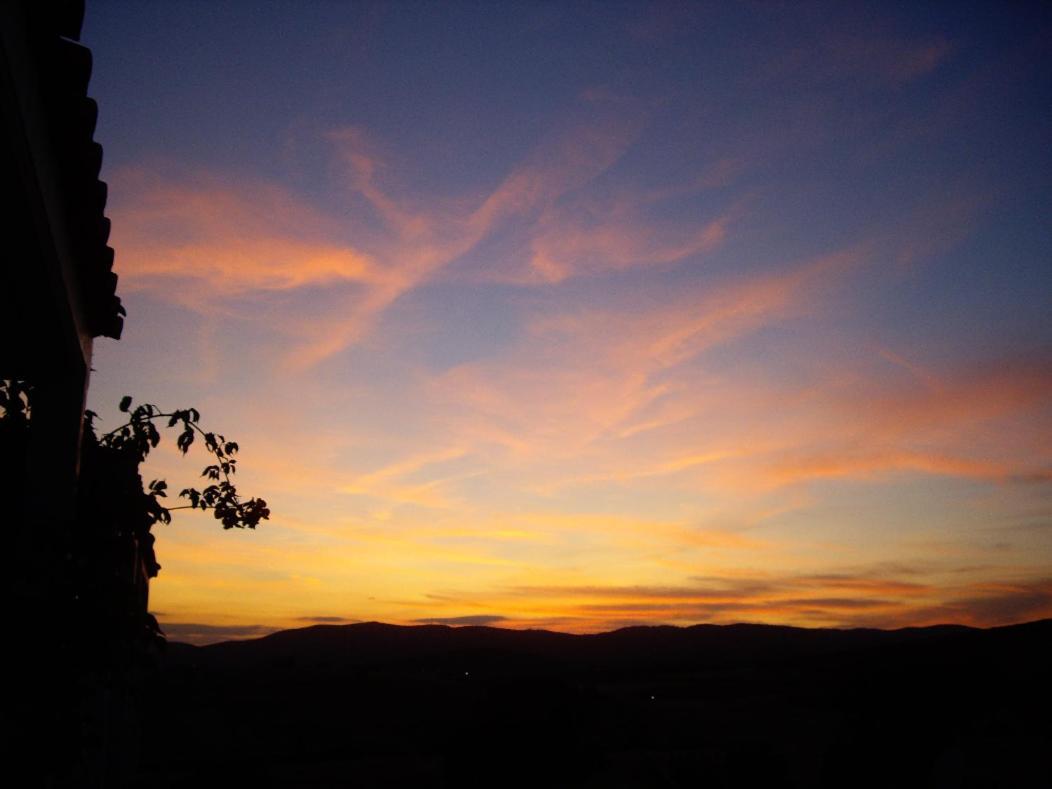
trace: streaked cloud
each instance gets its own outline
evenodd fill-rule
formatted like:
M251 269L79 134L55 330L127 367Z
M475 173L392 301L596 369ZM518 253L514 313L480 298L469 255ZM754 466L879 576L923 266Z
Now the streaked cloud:
M512 611L526 599L540 617L553 616L576 622L575 631L605 629L602 623L638 620L684 625L703 622L769 621L840 627L858 625L889 628L927 625L949 620L981 627L1046 617L1052 612L1052 593L1047 579L994 583L976 582L952 585L907 583L892 578L840 574L823 576L761 576L752 578L710 579L703 585L665 586L531 586L486 591L486 598L500 600ZM506 625L528 626L529 617L508 617Z
M458 626L486 626L495 625L503 622L506 618L499 615L466 615L468 616L448 617L442 617L422 618L413 621L418 624L434 624Z

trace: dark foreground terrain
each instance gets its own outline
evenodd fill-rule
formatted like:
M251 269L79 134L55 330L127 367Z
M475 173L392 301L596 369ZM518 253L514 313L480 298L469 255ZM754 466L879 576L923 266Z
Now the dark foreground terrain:
M315 627L200 648L171 643L155 676L147 681L141 785L155 787L812 787L1046 787L1052 785L1052 682L1052 620L989 630L948 627L886 631L837 631L758 626L632 628L591 636L485 628L399 627L374 623Z

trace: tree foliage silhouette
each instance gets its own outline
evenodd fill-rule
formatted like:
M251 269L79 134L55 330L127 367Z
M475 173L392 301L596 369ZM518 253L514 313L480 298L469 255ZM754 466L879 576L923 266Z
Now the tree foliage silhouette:
M180 429L175 443L184 456L200 435L206 449L217 461L206 466L200 475L214 483L201 490L192 487L183 489L179 495L190 503L176 507L166 507L159 500L167 497L167 483L163 480L152 480L145 491L148 501L146 514L150 527L158 522L170 523L172 510L189 508L213 511L214 517L222 523L223 528L256 528L260 521L269 518L270 512L264 500L256 498L242 501L232 480L237 463L238 444L222 435L206 431L199 426L200 413L194 408L164 412L156 405L145 403L133 408L131 396L125 396L120 403L120 411L129 414L129 421L97 438L95 427L96 412L86 411L86 440L97 448L134 460L137 467L146 460L151 450L157 447L162 437L155 422L167 420L166 427Z
M97 429L98 415L86 410L76 500L76 524L71 537L67 600L74 601L72 616L83 629L83 638L98 645L100 662L110 664L115 645L119 653L130 642L164 638L156 621L145 609L145 580L156 576L161 568L154 552L153 526L171 523L173 511L184 509L209 510L225 529L254 529L271 515L265 499L242 499L233 480L237 467L238 443L200 427L200 413L194 407L166 412L150 402L134 406L132 398L125 395L118 406L128 421L101 435ZM200 475L209 483L202 487L185 487L178 495L187 503L168 507L168 483L160 478L144 483L139 469L160 442L164 430L177 430L176 446L185 456L199 438L210 458ZM5 458L26 457L31 435L33 387L22 380L0 379L0 432ZM25 468L22 461L12 460L14 468ZM138 565L146 578L137 579Z

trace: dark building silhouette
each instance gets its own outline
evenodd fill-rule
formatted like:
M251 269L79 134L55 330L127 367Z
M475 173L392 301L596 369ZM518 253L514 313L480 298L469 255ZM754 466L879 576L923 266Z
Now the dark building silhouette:
M4 281L0 293L0 316L4 340L0 348L0 376L26 380L34 386L27 497L32 501L23 524L19 550L26 554L11 564L26 570L25 591L41 585L54 565L41 544L40 531L53 531L53 524L69 520L73 511L85 395L88 384L93 341L97 336L120 338L124 311L115 292L117 276L112 270L114 252L107 244L110 226L104 212L108 186L98 179L103 148L93 138L98 106L86 94L92 63L90 50L77 43L84 11L84 2L13 2L0 6L2 52L0 94L3 112L3 182L6 219L4 231Z
M87 92L92 66L91 51L78 43L84 12L82 0L0 2L0 147L3 199L3 278L0 288L0 379L21 381L31 389L31 415L24 429L4 429L0 477L6 555L5 596L12 614L6 624L15 666L5 708L6 773L14 775L19 764L26 772L25 786L105 785L113 758L113 721L124 713L115 678L98 674L88 681L75 619L78 597L74 580L79 562L77 496L85 404L94 338L121 336L124 311L115 293L114 252L107 244L111 224L104 214L108 186L98 179L103 149L93 138L98 108ZM111 571L129 591L129 604L145 605L145 576L132 560ZM106 718L95 727L89 721Z

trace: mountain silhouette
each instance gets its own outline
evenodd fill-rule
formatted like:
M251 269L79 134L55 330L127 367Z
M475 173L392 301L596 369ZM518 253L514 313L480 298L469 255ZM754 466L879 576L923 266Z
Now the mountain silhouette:
M398 626L376 623L320 625L201 647L171 643L149 685L142 786L383 787L928 787L1033 786L1052 739L1047 673L1052 643L1052 620L990 629L949 626L895 630L831 630L753 625L630 628L590 635L486 627Z

